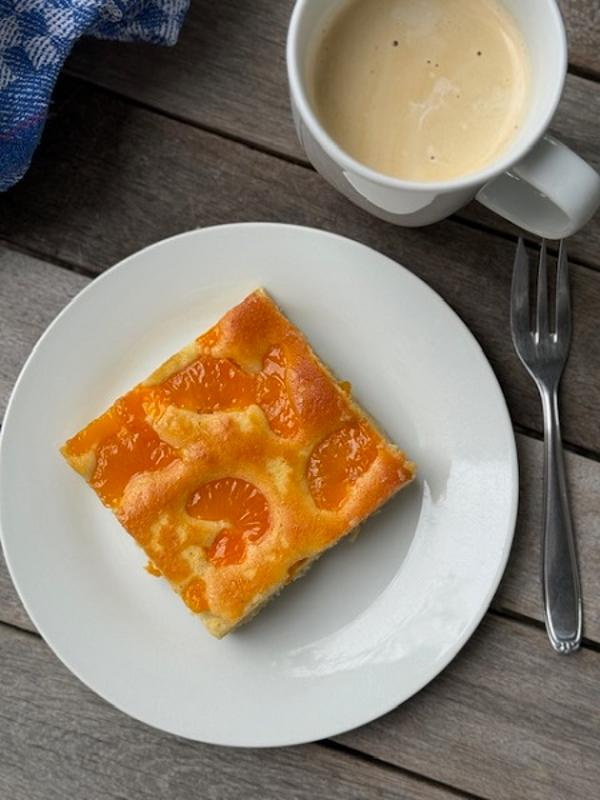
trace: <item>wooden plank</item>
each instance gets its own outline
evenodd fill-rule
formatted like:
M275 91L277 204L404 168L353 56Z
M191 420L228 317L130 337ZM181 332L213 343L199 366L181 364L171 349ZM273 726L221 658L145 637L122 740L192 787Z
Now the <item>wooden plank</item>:
M542 503L543 491L543 443L525 436L517 435L520 473L520 508L511 557L499 590L493 602L493 608L513 612L543 621L543 610L541 580L541 546L543 523ZM600 644L600 514L600 463L571 453L566 453L566 465L572 510L575 527L584 603L584 636Z
M0 795L7 800L58 800L70 798L135 800L139 798L176 798L180 800L202 797L224 800L312 800L317 797L345 800L360 800L367 797L382 800L452 800L461 795L398 771L317 745L266 750L219 748L186 741L145 726L114 709L77 681L38 638L0 625L0 745Z
M399 229L375 219L345 201L313 172L128 104L124 101L67 79L57 96L58 113L49 126L32 170L22 182L0 198L0 236L49 256L98 271L133 251L163 237L198 226L257 219L311 225L358 239L406 265L435 289L455 308L477 337L491 361L506 392L515 423L541 431L538 393L514 354L509 333L508 314L514 243L451 221L425 229ZM563 389L563 429L567 441L600 452L600 420L595 399L600 393L600 337L596 334L600 303L600 277L596 271L573 266L574 343Z
M191 4L178 44L171 49L135 44L127 46L87 39L77 46L67 65L69 72L179 117L297 158L304 156L294 133L288 98L284 43L293 0L219 0L196 0Z
M53 268L43 262L18 252L0 247L0 341L2 345L0 359L0 420L4 413L10 392L21 368L36 341L51 321L74 295L76 295L90 280L71 271Z
M3 288L0 298L0 340L7 343L0 357L0 413L3 408L18 371L39 335L68 300L89 282L87 278L18 253L0 249L0 284ZM517 438L519 450L521 479L520 510L514 548L509 566L494 605L496 609L507 610L539 620L543 620L540 590L540 547L542 524L542 443L520 434ZM600 547L600 517L597 513L600 503L600 463L569 452L567 456L567 466L579 547L586 612L585 634L588 639L600 642ZM0 556L0 620L28 629L34 628L19 601Z
M551 653L544 632L512 621L488 616L456 660L427 688L395 711L367 726L339 737L340 741L388 762L494 800L560 800L580 798L586 800L596 797L600 778L600 740L598 736L600 693L598 678L600 654L586 649L567 659Z
M70 72L183 118L236 136L247 137L262 145L297 157L303 155L290 122L285 65L285 38L294 0L255 0L250 4L242 0L196 0L191 6L178 44L172 49L163 49L148 45L128 45L87 39L77 46L68 64ZM600 24L600 7L597 0L561 0L560 4L568 29L571 63L581 70L600 73L600 55L596 33Z
M0 247L0 341L2 345L0 352L0 420L3 416L10 392L21 368L35 343L47 326L72 297L88 283L89 279L70 271L56 268L23 254ZM0 549L0 619L26 629L35 630L15 591Z
M166 786L182 798L193 797L199 786L210 787L214 797L328 797L435 798L448 796L443 789L425 785L399 774L312 746L259 752L208 747L161 734L126 717L93 695L74 678L36 637L0 626L0 721L0 743L3 755L0 765L0 791L13 800L42 798L128 796L165 796ZM597 735L600 654L586 650L569 659L550 654L544 633L515 622L491 617L483 624L457 659L426 689L399 708L374 723L339 737L337 741L399 767L492 800L526 797L530 800L590 800L600 780L600 741Z
M600 28L600 5L597 0L558 0L566 24L569 44L569 59L574 68L600 76L600 49L598 45L598 32Z
M37 632L33 623L30 619L22 604L10 577L6 564L2 549L0 546L0 622L4 622L27 631Z
M181 40L174 50L163 50L146 45L127 47L114 43L87 40L78 47L69 65L72 73L195 124L219 131L305 162L305 157L295 135L290 116L284 60L284 45L287 23L292 3L261 0L251 5L241 0L226 0L218 5L205 0L192 4ZM569 75L563 100L552 127L554 133L600 170L600 149L598 145L597 122L600 115L600 84ZM600 24L600 4L591 0L565 0L561 4L569 27L572 57L579 66L600 71L600 53L596 33ZM600 268L600 215L570 242L572 256ZM499 230L514 231L512 226L475 203L459 216Z

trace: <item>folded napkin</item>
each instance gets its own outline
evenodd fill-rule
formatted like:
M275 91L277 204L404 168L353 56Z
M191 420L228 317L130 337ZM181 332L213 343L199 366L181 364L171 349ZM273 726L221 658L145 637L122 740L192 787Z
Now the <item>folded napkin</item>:
M83 35L122 41L140 41L171 45L175 43L190 0L0 0L0 191L7 189L25 174L46 121L51 94L59 72L75 41Z

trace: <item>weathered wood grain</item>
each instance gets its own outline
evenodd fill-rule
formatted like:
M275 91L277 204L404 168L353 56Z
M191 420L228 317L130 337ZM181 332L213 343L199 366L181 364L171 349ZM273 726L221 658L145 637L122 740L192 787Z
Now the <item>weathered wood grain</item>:
M514 612L540 621L544 620L541 581L541 548L543 517L543 442L517 434L520 474L519 512L512 552L504 577L492 605L494 609ZM566 453L566 465L573 518L575 526L584 602L584 636L600 644L600 463L571 453Z
M161 50L144 44L127 47L114 43L86 40L79 45L70 63L71 72L107 88L198 125L222 132L295 159L307 161L294 133L290 115L284 58L284 44L288 17L293 3L264 0L249 4L243 0L229 0L217 4L204 1L193 3L180 42L173 50ZM553 132L600 170L600 143L597 121L600 116L600 84L570 75L563 100L552 126ZM570 0L561 3L569 27L572 60L579 66L600 71L600 52L598 32L600 28L600 4L592 0ZM600 268L600 215L570 241L572 255ZM460 217L503 231L515 231L514 227L477 204L472 204Z
M18 372L36 340L47 325L75 293L88 283L88 279L69 271L12 251L0 249L0 340L6 343L0 358L0 417ZM518 434L521 476L520 511L513 553L504 579L493 607L510 611L539 620L543 620L540 590L540 550L542 518L542 443ZM574 516L577 530L586 610L585 634L588 639L600 642L600 517L600 463L575 454L567 454L567 464ZM28 629L35 630L19 601L0 556L0 620Z
M514 242L450 221L425 229L399 229L377 220L346 202L314 172L130 105L112 95L66 80L57 96L58 113L52 121L30 172L20 184L0 198L0 235L59 261L63 260L98 271L133 251L163 237L194 227L234 221L257 220L290 222L323 228L358 239L406 265L434 288L453 306L479 339L505 389L514 420L527 428L541 430L539 401L533 385L514 354L509 334L508 313ZM563 429L568 442L600 451L600 421L596 399L600 394L600 338L596 332L600 303L600 275L594 270L573 266L574 342L563 390Z
M229 750L186 741L157 731L133 720L102 701L75 679L38 638L0 625L0 796L6 800L141 800L148 797L163 800L243 800L313 800L320 797L335 800L452 800L461 795L392 769L317 745L262 751L241 749Z
M22 604L10 577L6 564L2 549L0 546L0 622L5 622L27 631L37 632L33 623L30 619Z
M289 113L285 65L285 41L293 0L222 0L218 4L208 0L196 0L191 6L179 41L173 49L162 49L143 44L124 47L120 44L86 39L77 46L68 64L70 72L180 117L236 136L247 137L270 149L274 148L297 157L303 155L294 135ZM597 34L600 24L600 7L597 0L561 0L560 4L568 27L571 63L581 70L600 73L600 57Z
M573 658L564 658L550 653L544 631L489 615L456 660L426 689L393 712L371 724L343 736L339 740L379 758L493 800L562 800L574 798L589 800L596 797L600 778L600 714L599 653L587 650L581 651Z
M600 50L598 44L598 33L600 29L600 3L596 0L559 0L559 4L565 20L568 35L570 62L574 68L600 76Z
M476 333L504 386L515 422L540 430L537 397L510 348L507 319L512 243L451 221L427 231L396 230L351 207L306 168L255 152L254 146L293 160L304 160L289 119L283 45L291 1L194 0L180 46L170 50L86 41L69 64L74 73L163 112L149 112L74 80L63 81L54 101L48 133L31 174L19 187L0 198L0 237L49 257L98 271L146 243L191 227L229 221L264 219L314 225L360 239L407 265L444 295ZM262 752L225 750L189 743L146 728L103 703L71 676L38 638L0 624L0 798L45 798L239 798L450 798L456 793L400 771L317 746ZM427 689L385 718L340 738L340 742L407 770L485 797L542 800L595 797L600 780L600 655L589 648L566 660L550 653L544 631L490 614L455 662ZM0 416L17 371L43 327L88 279L39 261L0 248ZM563 426L570 442L600 452L600 419L596 409L600 377L596 319L600 308L599 276L591 270L574 267L575 343L564 389ZM522 481L520 518L512 558L493 607L540 619L539 571L541 444L519 435ZM571 453L567 464L577 526L586 607L585 636L600 642L599 463ZM600 86L572 75L554 127L558 135L599 166L597 122L600 111ZM598 33L600 7L595 0L562 0L571 39L571 62L584 74L600 76ZM34 629L17 598L0 555L0 619ZM571 254L594 268L600 267L600 221L596 220L572 241ZM473 206L460 218L504 232L512 229ZM164 117L164 113L253 145L250 149Z
M285 38L293 0L219 0L196 0L191 5L178 44L172 49L136 44L125 47L89 39L78 45L67 65L69 72L179 117L227 134L252 141L264 148L303 158L303 152L295 137L289 107L285 61Z
M51 321L73 296L87 284L90 280L70 271L52 268L42 262L15 251L0 247L0 420L4 413L9 394L24 362L36 341Z
M5 786L11 800L74 797L90 798L155 796L185 798L201 795L214 798L404 797L416 800L449 796L444 790L406 777L314 746L261 752L205 747L162 734L133 721L104 703L72 677L38 638L0 625L0 748L0 794ZM544 632L490 616L451 666L418 696L376 722L340 737L339 741L389 763L492 800L516 799L541 800L591 800L600 778L600 741L597 735L598 673L600 654L584 650L574 658L562 659L549 653Z
M20 253L0 247L0 421L4 414L9 395L19 372L35 343L47 326L72 297L90 281L74 272L54 267ZM0 548L0 619L26 629L35 630L15 591L7 570L3 555Z

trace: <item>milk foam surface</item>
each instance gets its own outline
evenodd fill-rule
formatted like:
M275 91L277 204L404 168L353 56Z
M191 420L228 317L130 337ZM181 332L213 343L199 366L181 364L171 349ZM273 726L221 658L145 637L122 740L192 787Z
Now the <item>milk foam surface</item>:
M472 173L493 162L507 147L518 132L525 114L530 78L529 59L523 37L509 12L497 0L355 0L344 6L323 33L312 68L312 101L318 117L330 136L351 156L381 173L410 180L429 181L445 180Z

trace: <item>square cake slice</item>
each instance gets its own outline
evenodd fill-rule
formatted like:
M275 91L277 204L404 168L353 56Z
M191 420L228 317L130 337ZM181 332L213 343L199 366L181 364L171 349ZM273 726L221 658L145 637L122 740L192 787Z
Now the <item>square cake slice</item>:
M62 453L73 468L80 473L149 557L148 570L164 577L214 636L221 637L249 618L269 599L414 478L415 467L396 446L389 442L351 398L349 383L338 382L313 352L303 335L290 323L264 291L258 290L225 314L216 325L178 353L63 445Z

